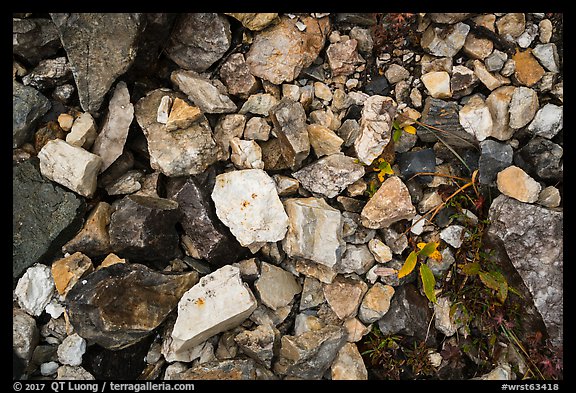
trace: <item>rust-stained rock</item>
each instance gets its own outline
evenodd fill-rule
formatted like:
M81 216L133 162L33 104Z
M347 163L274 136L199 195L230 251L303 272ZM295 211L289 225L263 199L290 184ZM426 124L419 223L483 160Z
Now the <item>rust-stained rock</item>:
M544 69L533 55L531 48L524 51L517 50L516 52L512 57L515 63L515 71L514 75L521 84L528 87L532 86L542 79L545 73Z
M62 252L74 253L80 251L84 254L90 257L95 257L104 255L110 251L110 238L108 232L108 226L110 222L110 216L112 211L111 206L107 203L102 201L98 203L88 216L84 225L80 232L73 238L66 243L62 248Z
M69 290L85 275L90 273L95 269L90 258L80 252L77 252L69 256L58 260L53 263L51 267L52 276L53 276L56 288L60 295L66 295Z

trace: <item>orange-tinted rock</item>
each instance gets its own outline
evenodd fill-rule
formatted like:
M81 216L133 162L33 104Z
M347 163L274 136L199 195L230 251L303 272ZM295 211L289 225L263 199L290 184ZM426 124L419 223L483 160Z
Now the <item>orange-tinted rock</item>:
M525 51L519 51L518 49L512 57L516 64L515 75L516 79L522 84L529 87L540 81L546 71L543 68L532 54L532 49L528 49Z
M61 295L66 295L69 290L84 276L94 270L94 267L90 258L80 252L76 252L68 257L63 258L56 261L52 264L51 269L57 291Z

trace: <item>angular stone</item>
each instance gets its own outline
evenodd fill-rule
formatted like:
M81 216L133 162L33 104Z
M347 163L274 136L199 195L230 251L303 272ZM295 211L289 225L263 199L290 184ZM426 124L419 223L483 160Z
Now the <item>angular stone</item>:
M22 310L33 316L39 316L50 301L53 295L55 286L49 267L41 264L35 264L27 269L23 276L19 279L14 292L18 304Z
M279 267L263 262L262 261L260 277L254 282L254 286L263 304L274 310L287 305L291 302L295 295L303 290L296 280L293 274Z
M291 19L286 16L280 16L280 22L256 34L253 42L246 56L246 62L252 75L259 77L277 85L294 80L299 74L302 69L312 64L324 46L326 34L329 30L330 23L328 18L316 19L308 16L297 19ZM299 19L307 28L301 32L296 25Z
M239 111L240 114L252 113L264 116L268 116L271 110L274 106L278 104L278 100L272 95L267 93L260 93L256 94L250 95Z
M79 251L90 257L95 257L107 254L110 250L110 240L108 232L108 226L110 222L111 206L105 202L99 202L94 209L90 212L82 229L79 233L66 243L62 248L62 253L74 253Z
M517 50L515 54L512 57L515 63L515 70L514 75L520 84L530 87L539 82L545 73L545 71L532 54L532 49L529 49L522 51Z
M171 334L173 346L177 354L195 346L215 335L233 328L237 326L250 316L257 306L256 300L247 285L242 282L239 268L227 265L201 278L199 283L194 286L183 295L178 304L178 316Z
M91 197L96 190L97 184L97 176L102 164L101 158L77 146L73 146L62 140L56 139L48 142L37 155L40 160L40 170L43 176L85 197Z
M224 161L230 157L230 141L234 138L238 138L242 136L246 122L246 116L241 114L228 114L222 116L219 118L214 130L214 139L219 146L221 151L219 159Z
M501 70L508 59L508 55L504 52L500 51L496 49L485 59L485 63L486 69L490 72L497 72Z
M490 111L492 118L492 129L490 136L499 140L504 141L511 138L515 131L510 125L510 104L514 93L516 89L514 86L502 86L492 91L485 101L486 105Z
M277 138L273 138L269 140L259 143L261 147L262 151L262 159L264 162L265 167L263 168L266 170L280 170L289 169L290 167L286 160L282 154L282 142Z
M511 37L515 38L519 36L524 32L525 28L525 17L524 13L508 13L496 20L496 25L497 31L500 36L504 37L509 34Z
M450 300L446 297L439 297L434 305L434 312L435 318L434 320L436 329L447 337L449 337L455 334L459 326L459 325L456 321L455 314L451 312L452 304Z
M19 147L26 142L30 141L35 129L35 126L43 115L52 107L50 101L34 88L23 85L13 80L13 148Z
M345 244L342 238L342 220L340 211L331 207L322 198L291 198L284 201L284 206L288 215L288 230L282 242L283 249L289 257L299 257L308 259L330 268L340 261Z
M305 276L300 299L299 310L302 311L307 309L316 307L325 301L322 288L322 283L318 280L309 276Z
M501 171L512 164L513 156L513 148L508 144L504 143L500 143L491 139L487 139L480 144L481 148L481 154L478 163L479 175L478 179L481 184L492 185L496 179L497 173Z
M22 57L32 64L36 64L40 61L55 55L62 46L56 25L50 19L38 18L12 18L13 49L13 53Z
M516 40L516 43L517 41L519 47L523 48L527 48L531 45L534 40L538 35L538 27L537 25L533 23L529 23L526 27L524 31Z
M134 61L136 55L138 38L144 24L144 19L140 13L52 13L51 17L58 29L59 35L75 79L81 106L84 111L93 113L99 110L105 96L116 79L121 75L125 73Z
M177 93L163 89L156 89L138 101L135 107L136 118L146 137L150 156L150 164L153 169L158 170L167 176L184 176L203 172L218 159L216 146L208 120L204 117L200 121L193 124L188 129L166 132L164 124L157 122L157 107L164 96L169 96L173 98L182 97Z
M460 123L464 129L475 137L480 142L484 140L491 135L493 127L493 122L491 113L489 108L486 104L484 99L479 95L475 93L462 108L459 113L459 119Z
M134 259L134 261L167 262L177 255L179 238L176 228L176 224L180 216L177 202L168 199L135 195L128 195L120 200L110 218L109 232L111 248L113 252L125 258Z
M503 85L509 84L510 80L499 73L493 73L488 71L485 65L482 61L478 60L474 60L473 64L474 68L474 72L478 79L491 91Z
M400 65L396 64L391 64L387 69L384 74L386 78L390 84L395 84L401 81L406 79L410 76L410 72Z
M231 113L237 110L236 104L226 95L219 91L217 87L208 80L197 73L193 71L177 70L172 72L170 78L173 84L181 91L188 96L189 99L205 113Z
M407 180L419 173L426 172L431 173L435 172L436 166L436 157L433 149L429 148L425 149L398 154L397 161L402 176ZM433 178L429 175L420 175L415 178L421 183L430 183Z
M464 147L469 148L471 144L476 143L475 138L463 129L459 121L459 105L454 101L447 101L431 97L427 97L423 108L421 122L429 126L441 129L448 132L441 132L441 138L452 147ZM420 139L425 142L437 142L438 139L433 128L427 129L423 127L417 127L417 134Z
M142 186L142 182L145 175L143 171L139 170L130 170L121 176L112 183L106 186L106 191L110 196L117 195L133 194L140 190Z
M346 249L339 264L334 269L339 273L355 273L361 275L365 274L375 263L375 259L369 250L367 245L363 244L357 245L351 244L347 244Z
M534 303L541 315L547 327L553 345L561 345L563 337L563 212L520 202L512 198L501 195L492 201L489 212L490 225L489 233L497 237L502 241L507 254L533 296Z
M364 297L358 311L358 317L363 323L368 324L375 322L383 317L388 311L390 307L390 303L395 291L393 287L389 285L384 285L377 282L369 288Z
M561 201L561 196L559 191L556 187L552 186L548 186L541 191L539 195L537 203L545 207L551 208L555 208L559 206Z
M510 77L514 73L516 69L516 65L515 61L511 58L509 58L504 64L501 70L500 69L500 74L506 77Z
M389 246L380 240L376 238L369 240L368 245L369 251L372 253L377 263L386 263L392 259L392 251Z
M356 316L361 302L368 289L367 284L362 280L358 278L346 277L339 275L329 284L324 284L323 287L324 296L328 304L339 319L343 321L349 318Z
M524 127L534 118L539 106L538 94L533 90L524 86L520 86L515 89L511 99L509 108L510 118L509 123L511 128L518 129Z
M391 138L391 134L392 124L396 114L397 106L392 98L374 95L368 98L365 102L362 111L362 115L360 123L360 133L354 143L354 148L356 152L358 159L365 164L369 165L381 154Z
M53 59L47 59L43 60L29 73L22 78L23 85L29 85L40 90L46 90L65 83L72 79L72 73L68 65L65 57L60 57Z
M168 117L165 122L167 131L172 131L189 128L193 123L202 119L203 115L198 107L189 105L183 100L176 97L173 101ZM169 96L164 96L169 98Z
M241 22L243 26L250 30L255 31L259 31L263 29L276 20L277 20L278 14L276 13L227 13L225 14L231 16Z
M241 140L236 137L230 140L230 145L232 152L230 159L237 169L264 169L264 163L262 160L262 152L260 146L254 141L249 141Z
M56 289L60 295L66 296L69 290L84 276L94 271L94 267L90 258L80 252L77 252L69 256L62 258L53 262L51 267L51 271Z
M82 367L80 366L75 366L63 365L58 368L57 373L56 380L78 380L82 381L89 380L95 380L94 376Z
M460 225L450 225L440 231L440 238L444 241L451 246L455 248L460 248L463 241L467 234L464 227Z
M540 108L527 128L532 134L550 139L552 139L563 127L563 107L548 103Z
M14 307L13 310L12 328L13 332L12 340L14 353L27 364L31 360L34 351L39 342L39 332L36 324L36 320L25 312L18 308Z
M358 55L358 42L354 39L349 39L349 40L333 43L329 45L326 51L327 59L329 65L332 72L332 76L347 76L353 73L360 62L360 59Z
M80 366L82 363L82 357L86 350L86 340L78 335L76 332L71 335L67 336L59 346L57 352L58 356L58 360L61 364L73 366Z
M376 229L389 227L393 223L405 219L410 219L417 213L411 201L411 197L406 186L398 176L392 176L385 180L385 181L365 206L361 213L362 223L366 228Z
M249 119L246 123L244 131L244 139L249 140L267 141L269 138L271 127L265 119L261 117L255 116Z
M41 262L50 257L69 239L80 229L85 210L83 199L48 180L40 174L37 159L31 159L14 166L12 170L13 222L13 238L12 253L13 278L19 277L25 269L37 262Z
M224 55L230 46L231 42L231 33L230 24L228 20L225 16L214 13L187 13L180 16L174 25L166 47L165 46L166 55L179 66L184 69L199 72L203 72L207 69Z
M297 192L300 185L299 181L291 177L277 174L271 175L276 183L276 188L279 196L285 196L294 194Z
M269 369L272 367L272 361L274 354L274 350L278 341L281 333L275 328L269 324L263 324L250 331L246 330L238 334L234 338L234 340L245 354L264 366Z
M228 89L229 94L245 98L256 91L258 87L258 82L250 72L242 53L235 53L230 55L222 65L219 72L222 81Z
M541 43L545 44L549 43L554 29L552 23L549 19L544 19L539 22L538 28L539 26L539 39Z
M339 153L342 145L344 141L333 131L319 124L308 124L307 130L310 143L317 157Z
M258 249L266 242L275 242L284 239L288 225L288 217L277 194L274 180L264 171L260 169L247 169L234 171L218 175L211 197L214 202L217 216L230 230L242 246Z
M544 179L562 180L563 176L563 148L559 145L545 138L536 136L514 154L514 163L528 173L529 173Z
M466 37L462 50L466 54L471 58L483 60L493 52L494 46L492 41L486 38L482 38L473 33L469 33Z
M346 331L341 326L328 325L318 330L314 330L303 333L297 336L283 335L281 341L281 346L278 359L273 366L273 371L279 374L300 379L317 380L321 379L332 363L339 351L346 344Z
M516 166L512 165L498 173L497 178L497 186L499 191L506 195L522 202L533 203L537 201L541 188L540 184L533 179L520 168Z
M68 293L66 298L70 321L76 332L90 343L94 342L108 349L118 350L134 344L155 330L176 306L181 296L198 281L198 273L192 272L181 274L168 274L157 272L137 263L119 263L100 269L85 277L81 285L74 286Z
M432 55L442 57L440 56L452 57L456 55L464 45L467 36L470 29L470 26L459 21L458 23L442 28L431 25L422 33L421 44L422 48L428 53Z
M113 253L109 253L104 259L97 268L97 269L101 269L118 263L126 263L126 259L119 258L118 256Z
M295 102L285 97L276 105L270 109L270 115L281 146L282 155L288 164L294 169L298 167L308 155L310 150L310 145L306 123L306 114L303 107L299 102Z
M87 150L91 148L98 135L97 133L95 120L90 113L86 112L77 117L71 129L71 132L66 135L66 142L74 146L82 147Z
M229 359L231 360L212 361L194 366L182 372L178 373L172 378L178 380L210 380L272 380L277 379L268 369L258 364L255 360L249 359Z
M331 366L331 380L368 380L368 372L357 346L353 343L348 342L340 349Z
M357 342L361 340L365 335L369 333L371 329L371 325L367 326L363 325L357 318L350 318L343 323L343 327L347 330L347 342Z
M429 93L429 95L435 98L449 98L453 95L450 89L450 76L447 72L443 71L438 71L436 72L430 72L422 75L421 79Z

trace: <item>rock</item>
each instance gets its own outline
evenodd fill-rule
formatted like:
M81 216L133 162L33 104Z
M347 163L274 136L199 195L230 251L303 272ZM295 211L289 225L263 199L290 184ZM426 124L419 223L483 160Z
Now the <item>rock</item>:
M295 295L299 294L302 290L301 286L297 282L293 274L279 267L263 262L262 263L260 276L254 284L255 289L263 304L274 310L287 305L291 302Z
M421 79L425 86L428 91L429 95L435 98L449 98L453 95L450 89L450 76L447 72L443 71L437 72L430 72L422 75Z
M314 94L316 98L323 101L328 102L332 101L333 97L333 94L329 87L325 84L317 81L313 83L314 89Z
M368 373L362 357L356 345L352 343L348 342L339 350L331 366L331 380L368 380Z
M87 371L81 366L73 366L63 365L58 368L57 373L56 380L95 380L94 376Z
M54 55L62 48L62 44L58 35L58 31L52 20L43 18L12 18L13 49L13 53L22 57L32 64L37 64L42 60L50 57Z
M393 287L389 285L384 285L377 282L369 288L363 299L358 312L358 317L363 323L368 324L375 322L382 318L388 311L390 307L390 303L395 291Z
M522 202L533 203L537 201L541 189L540 185L520 168L516 166L512 165L498 173L497 178L497 186L499 191L506 195Z
M12 171L13 221L13 253L12 262L14 278L20 277L24 270L35 263L40 262L52 256L69 239L80 229L85 208L83 199L46 179L40 173L37 159L31 159L14 166Z
M514 380L514 375L512 369L508 363L499 363L493 370L479 377L472 378L472 380L495 380L499 381L506 380Z
M282 247L289 258L298 257L305 258L322 265L331 268L340 261L345 244L342 238L342 220L340 211L329 206L322 198L290 198L284 201L284 206L288 215L288 230L282 242Z
M71 115L66 113L63 113L59 115L57 120L60 127L63 131L68 132L70 131L73 125L74 121L75 118Z
M377 95L373 95L366 99L362 112L362 116L360 122L360 132L354 143L354 149L359 160L368 166L381 154L391 138L392 123L396 115L397 106L393 99Z
M255 116L249 119L246 123L244 131L244 139L249 140L268 141L271 127L265 119L261 117Z
M276 328L268 324L258 326L253 330L250 331L246 330L236 335L234 339L242 351L257 362L269 369L272 367L272 361L274 354L274 350L278 341L279 341L280 333Z
M544 75L545 71L532 54L532 49L529 49L522 51L517 50L515 54L512 57L515 63L515 68L514 75L520 84L530 87L536 84Z
M29 85L39 90L46 90L65 83L72 79L72 73L68 65L65 57L57 57L59 58L42 60L33 70L22 78L22 83L25 85Z
M93 210L89 214L83 227L77 234L62 247L62 253L73 253L80 251L90 257L95 257L107 254L110 250L110 240L108 232L108 226L110 222L111 206L105 202L99 202Z
M56 362L52 361L50 362L42 363L40 366L40 371L41 375L46 376L50 376L54 374L59 370L57 369L61 366Z
M47 113L51 107L50 101L34 88L23 85L13 80L13 148L19 147L30 140L35 130L35 126L43 115Z
M490 136L501 141L505 141L511 138L515 131L510 125L510 104L514 93L516 89L514 86L502 86L492 91L485 101L486 105L490 111L492 118L492 129Z
M199 72L203 72L207 69L224 55L230 46L231 42L231 33L230 24L228 20L225 16L214 13L187 13L180 16L174 25L167 44L165 48L166 55L179 66L184 69Z
M391 64L386 70L384 74L386 78L390 84L395 84L401 81L406 79L410 76L410 72L400 65L396 64Z
M36 324L36 320L25 312L18 308L14 307L13 310L13 317L12 322L13 328L12 342L14 354L16 355L27 364L31 360L34 351L39 342L39 332Z
M294 335L297 336L308 331L312 331L320 329L326 325L321 319L315 316L302 313L296 315L294 323Z
M533 89L521 86L516 88L512 96L509 109L510 117L510 127L517 129L524 127L533 119L538 109L539 103L537 94Z
M173 101L168 117L164 123L167 131L174 131L180 129L187 129L195 122L201 120L203 116L199 108L188 104L183 100L176 97ZM162 101L159 109L162 105ZM166 97L171 98L168 96L164 96Z
M222 65L219 72L222 81L228 89L229 94L238 96L242 98L248 97L258 89L258 83L254 76L250 72L248 66L242 53L235 53L230 55Z
M135 107L136 118L146 137L148 144L148 150L150 154L150 165L154 170L158 170L167 176L183 176L201 173L218 159L216 144L212 136L212 131L207 119L203 117L200 121L193 124L187 129L170 132L166 131L163 124L157 122L157 109L162 98L167 95L173 98L180 97L177 93L162 89L156 89L138 101Z
M508 55L504 52L502 52L496 49L484 60L487 71L492 72L498 72L501 70L508 59Z
M532 52L533 56L537 58L538 60L548 71L556 73L560 72L560 62L555 43L549 43L547 44L539 44L535 46Z
M452 68L452 73L450 79L450 86L448 90L450 90L453 97L456 98L467 95L478 82L478 79L474 73L471 69L462 65L458 65L453 67Z
M525 28L525 17L524 13L508 13L496 20L496 25L497 31L500 36L505 37L509 34L511 37L516 38L524 32Z
M75 91L75 89L73 85L69 84L65 84L60 86L55 87L55 88L52 94L52 97L57 100L63 103L68 103Z
M70 289L84 276L94 271L94 267L90 258L80 252L77 252L69 256L57 260L52 263L51 270L52 275L56 289L60 295L66 296Z
M198 274L194 272L179 274L166 274L152 270L138 263L119 263L97 270L84 278L81 285L74 286L68 293L66 298L70 322L78 334L90 343L96 343L105 348L116 350L124 348L134 344L153 332L176 306L182 295L198 281ZM122 314L117 312L123 310Z
M176 229L176 223L181 215L178 209L178 203L168 199L136 195L128 195L120 200L110 218L109 232L111 248L113 252L123 257L140 261L161 262L165 263L177 255L178 235Z
M296 336L284 335L281 339L281 346L278 359L273 365L273 371L278 374L300 379L315 380L320 380L333 362L339 351L346 344L346 332L341 326L328 325L318 330L309 331Z
M561 201L561 196L559 191L555 186L550 186L543 189L540 193L538 198L537 203L545 207L551 208L555 208L559 206Z
M277 138L273 138L267 141L259 143L262 150L262 159L264 162L265 167L263 168L266 170L278 170L289 169L290 165L286 161L282 153L281 141Z
M84 111L94 113L99 110L105 96L116 79L127 71L134 61L136 55L138 38L143 27L143 18L141 14L118 13L114 14L102 13L78 13L74 14L52 13L51 17L58 30L59 35L75 79L81 106Z
M221 149L220 160L227 160L230 156L230 141L234 138L242 136L247 118L241 114L228 114L220 117L214 130L214 139Z
M478 60L474 60L473 64L474 68L474 72L478 79L491 91L503 85L509 84L510 80L499 73L493 73L488 71L485 65L482 61Z
M516 39L516 43L517 42L519 47L524 48L528 48L532 43L538 34L538 26L533 23L531 23L526 26L526 28L522 34Z
M266 380L272 380L277 378L268 370L261 366L251 359L230 359L232 360L212 361L197 365L177 374L175 378L177 380Z
M278 13L227 13L225 14L231 16L241 22L243 26L250 30L255 31L259 31L263 29L278 19Z
M357 342L361 340L364 336L370 332L371 326L367 327L360 322L357 318L350 318L343 323L343 327L347 330L347 342Z
M353 73L360 62L360 59L358 53L358 42L354 39L347 40L330 44L326 50L327 61L332 72L332 77L341 76L348 76Z
M532 134L550 139L552 139L563 127L563 107L548 103L539 109L531 122L527 128Z
M462 21L468 18L472 14L468 13L429 13L427 14L432 22L442 24L454 24Z
M459 327L456 321L455 315L451 311L452 304L450 300L446 297L439 297L434 305L435 325L436 329L447 337L454 335Z
M435 142L439 139L435 135L435 131L432 127L438 128L446 131L446 133L442 133L442 137L446 143L453 147L464 147L469 148L471 144L477 143L475 138L463 129L459 121L459 109L458 104L454 101L447 101L431 97L427 97L423 108L421 122L429 126L428 129L421 127L417 127L417 134L420 139L425 142Z
M458 225L450 225L443 229L440 233L440 238L451 246L455 248L460 248L465 237L467 237L467 232L465 232L465 227Z
M514 154L514 163L528 173L544 179L551 179L560 180L563 176L563 148L559 145L554 143L547 139L536 136Z
M330 26L328 18L315 19L307 16L300 19L307 28L302 32L296 26L297 20L281 15L279 23L255 34L254 40L246 56L246 62L252 75L278 85L284 82L289 82L297 78L301 70L311 65L324 46L325 38Z
M503 194L494 199L489 211L489 218L491 222L489 234L496 236L502 241L507 254L533 296L535 306L539 311L546 325L553 345L561 344L563 337L563 311L562 307L563 297L563 212L520 202Z
M342 145L344 141L333 131L319 124L307 124L307 130L310 143L317 157L339 153Z
M374 76L372 80L365 85L364 89L365 93L371 96L374 95L387 96L390 92L390 86L385 76Z
M337 266L336 271L340 273L355 273L361 275L367 272L372 267L375 262L374 258L365 244L356 245L352 244L347 244L346 250L344 253L340 262Z
M538 28L539 26L539 39L541 43L545 44L549 43L553 33L554 28L550 20L548 19L544 19L539 22Z
M135 193L141 189L144 176L143 171L139 170L130 170L123 175L117 179L111 184L106 187L106 191L108 195L120 195L131 194Z
M483 38L479 37L474 33L469 33L466 37L464 44L462 48L463 52L471 58L476 59L483 60L493 52L494 46L493 42L487 38Z
M248 286L241 281L239 268L231 266L225 266L199 279L199 283L194 286L183 295L178 304L178 316L171 334L173 348L176 355L203 342L208 338L237 326L250 316L252 312L256 309L257 303Z
M236 137L230 140L230 145L232 152L230 159L237 169L264 169L264 163L262 160L262 152L260 146L254 141L249 141L241 140Z
M479 174L478 179L481 184L492 185L496 179L497 174L504 169L512 164L513 156L513 149L509 144L501 143L490 139L486 139L480 144L481 148L481 154L478 163Z
M40 170L43 176L62 185L79 194L86 197L91 197L96 190L98 173L102 164L100 157L85 150L79 147L71 145L59 139L55 139L48 142L37 155L40 160Z
M404 153L397 154L397 163L404 179L408 180L418 173L435 173L436 164L434 150L430 148L415 151L411 151ZM430 183L432 180L432 176L428 175L418 175L416 178L419 183Z
M296 194L300 185L299 181L291 177L278 174L272 176L276 184L276 189L279 196L286 196Z
M239 111L240 114L252 113L264 116L268 116L271 110L274 106L278 104L278 101L273 95L265 93L259 93L250 95Z
M15 289L15 296L19 306L22 310L33 316L39 316L44 310L50 301L54 293L54 281L48 266L41 264L35 264L29 267L21 278L19 279Z
M97 137L96 124L91 114L86 112L77 117L71 129L71 132L66 135L66 141L71 145L80 147L89 150L92 146Z
M288 164L294 169L300 166L304 159L308 156L310 149L310 145L306 123L306 114L302 105L287 98L283 98L275 106L270 109L270 116L273 122L275 131L277 133L280 144L282 155Z
M188 96L189 99L205 113L231 113L237 110L236 104L226 95L221 93L215 85L205 78L193 71L177 70L172 72L170 78L173 84L181 91Z
M475 137L480 142L484 140L491 135L493 128L493 122L491 112L484 99L479 95L475 93L462 108L459 113L459 119L460 123L464 129Z
M384 243L380 240L376 238L369 240L368 245L369 251L372 253L377 263L386 263L392 259L392 251L389 246Z
M391 176L383 182L381 186L364 207L361 213L362 225L368 228L376 229L389 227L393 223L405 219L410 219L417 213L411 201L411 197L406 186L398 176Z
M367 284L359 278L349 277L339 275L329 284L323 284L323 292L327 302L338 318L343 321L356 315L361 302L368 289Z
M353 183L363 176L365 171L363 166L355 162L354 158L346 156L342 153L339 153L326 156L301 169L293 174L303 187L312 192L330 198L337 196L349 185Z
M301 311L312 308L316 307L325 301L325 300L322 288L322 283L318 280L310 276L305 276L301 294L300 299L299 310Z
M423 32L421 39L421 47L428 53L435 56L442 57L440 56L452 57L456 55L464 45L467 36L470 29L470 26L459 21L458 23L442 28L431 25Z
M86 350L86 340L78 335L79 334L75 333L65 338L63 342L58 346L57 355L58 353L58 360L61 364L73 366L78 366L82 365L82 357Z

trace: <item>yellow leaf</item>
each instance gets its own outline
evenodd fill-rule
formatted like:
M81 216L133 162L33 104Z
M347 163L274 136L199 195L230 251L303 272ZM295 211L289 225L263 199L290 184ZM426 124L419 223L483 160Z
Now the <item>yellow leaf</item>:
M410 125L408 125L403 128L405 132L409 133L410 134L416 134L416 128Z
M417 262L417 254L413 251L412 251L407 258L404 264L401 268L398 273L398 279L399 279L411 273L415 267Z
M437 250L435 250L435 251L428 256L428 257L433 259L439 262L443 261L442 260L442 254Z
M381 173L377 173L379 174L377 175L380 182L384 182L385 174L384 172L379 172Z
M419 254L423 255L424 256L429 257L433 254L437 252L437 247L438 247L440 243L438 242L431 242L427 243L418 243L417 245L420 250Z

